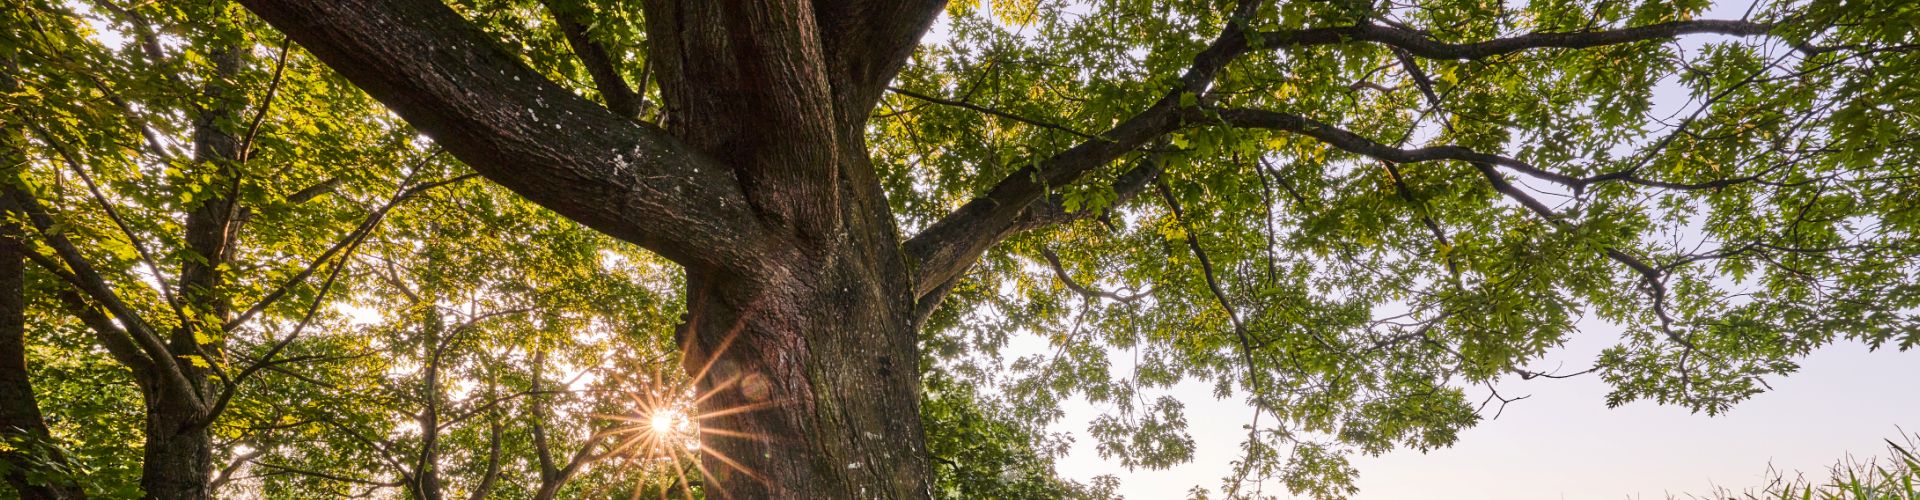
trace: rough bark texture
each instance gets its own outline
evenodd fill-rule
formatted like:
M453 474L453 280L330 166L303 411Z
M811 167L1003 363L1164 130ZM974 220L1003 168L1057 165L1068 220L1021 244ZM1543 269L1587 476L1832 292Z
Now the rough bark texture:
M701 403L708 469L726 494L738 497L893 498L927 496L927 476L918 415L918 355L911 324L912 287L886 207L862 142L866 107L845 111L867 97L833 86L835 68L826 54L826 41L809 2L683 2L660 0L646 3L653 53L672 135L733 170L755 214L773 230L775 240L758 265L689 270L688 370L708 375L699 381L702 393L713 395Z
M727 277L691 272L690 316L682 335L690 335L686 369L707 375L700 380L703 441L714 483L732 497L883 498L926 497L926 468L917 408L917 352L909 331L904 271L896 268L893 280L873 279L861 261L834 258L845 264L798 260L752 276Z
M141 483L147 499L211 499L210 482L214 473L212 443L205 427L198 424L202 416L201 407L192 403L198 395L176 393L169 384L143 384L143 395L146 399L145 450Z
M695 153L657 128L628 120L549 81L500 48L444 4L428 0L375 1L261 0L242 2L352 82L382 102L478 172L534 202L605 233L635 243L692 267L754 261L761 250L746 242L766 241L730 170Z

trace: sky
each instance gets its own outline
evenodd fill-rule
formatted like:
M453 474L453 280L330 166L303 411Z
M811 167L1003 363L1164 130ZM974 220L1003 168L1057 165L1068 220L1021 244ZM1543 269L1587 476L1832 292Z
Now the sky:
M1740 489L1761 485L1770 465L1782 471L1804 471L1810 478L1850 453L1861 458L1885 454L1885 440L1920 430L1920 351L1869 351L1859 344L1837 344L1803 358L1801 373L1769 381L1775 388L1735 407L1730 413L1713 417L1643 401L1608 410L1604 402L1609 386L1593 375L1561 380L1509 381L1498 386L1506 397L1530 396L1509 405L1499 417L1462 432L1455 446L1434 451L1398 450L1379 457L1357 457L1359 499L1665 499L1669 494L1706 493L1718 486ZM1069 454L1058 461L1062 476L1083 481L1105 473L1119 477L1120 493L1131 499L1185 498L1196 484L1217 492L1238 453L1252 409L1237 398L1214 400L1209 385L1189 382L1175 389L1183 401L1196 447L1195 460L1167 470L1130 470L1100 458L1084 432L1085 422L1099 411L1083 404L1072 408L1056 429L1079 437ZM1581 335L1534 367L1587 366L1600 350L1617 342L1617 327L1583 323ZM1270 482L1264 492L1287 498L1284 486Z

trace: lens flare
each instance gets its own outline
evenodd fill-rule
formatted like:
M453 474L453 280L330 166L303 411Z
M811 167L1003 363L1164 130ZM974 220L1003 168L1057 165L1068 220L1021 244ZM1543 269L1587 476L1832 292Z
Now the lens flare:
M733 373L733 369L715 369L744 327L744 314L711 349L700 349L690 334L678 355L704 358L693 374L674 374L676 364L656 363L650 373L636 371L625 376L626 407L615 413L591 413L594 418L607 423L596 434L596 457L641 472L632 491L636 499L647 493L658 493L662 498L679 497L694 500L696 487L710 498L733 499L716 473L742 475L776 490L780 489L766 477L717 449L701 444L702 439L746 440L779 445L789 440L759 433L724 428L720 422L744 414L785 405L784 399L772 396L770 382L758 373ZM729 391L747 403L715 408L709 398ZM666 484L650 485L657 478ZM687 476L696 474L698 485ZM702 391L699 381L709 382ZM697 310L702 304L691 304Z
M680 416L675 412L668 410L655 411L649 422L651 430L657 436L665 436L673 434L678 430L680 420Z

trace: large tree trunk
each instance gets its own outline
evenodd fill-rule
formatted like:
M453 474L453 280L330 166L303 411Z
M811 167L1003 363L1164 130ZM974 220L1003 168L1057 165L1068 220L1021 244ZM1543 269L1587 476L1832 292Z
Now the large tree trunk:
M834 66L812 1L734 2L652 0L645 4L653 65L658 68L669 133L732 170L751 208L773 233L755 258L718 268L688 267L688 320L685 331L696 335L685 357L689 373L700 378L704 465L722 497L913 498L929 496L918 404L917 336L912 332L912 286L887 207L862 140L871 88L854 84Z
M685 364L690 374L703 375L699 382L703 461L720 498L922 498L928 496L928 481L918 409L918 355L909 323L910 303L903 280L872 272L871 261L848 255L796 257L777 261L755 276L723 276L689 272L689 317L683 334L692 333Z

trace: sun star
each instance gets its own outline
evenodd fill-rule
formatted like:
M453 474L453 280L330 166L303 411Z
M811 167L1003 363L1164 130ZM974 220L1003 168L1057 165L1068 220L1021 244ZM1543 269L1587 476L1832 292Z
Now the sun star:
M657 435L667 435L673 433L676 429L678 420L671 410L661 410L654 413L651 417L650 422L651 430Z

